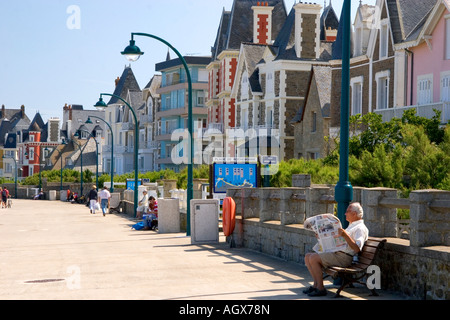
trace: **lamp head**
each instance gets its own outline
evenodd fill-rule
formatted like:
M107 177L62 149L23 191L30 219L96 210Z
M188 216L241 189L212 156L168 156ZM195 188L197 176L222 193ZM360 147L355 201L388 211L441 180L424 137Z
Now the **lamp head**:
M135 41L134 40L130 40L130 45L125 48L123 52L120 53L125 56L128 61L133 62L137 61L137 60L145 53L141 51L140 48L135 45Z
M107 108L107 104L102 100L104 99L100 97L99 101L94 105L98 110L102 111L106 109Z
M84 123L89 124L93 124L93 123L90 117L88 117L87 121Z

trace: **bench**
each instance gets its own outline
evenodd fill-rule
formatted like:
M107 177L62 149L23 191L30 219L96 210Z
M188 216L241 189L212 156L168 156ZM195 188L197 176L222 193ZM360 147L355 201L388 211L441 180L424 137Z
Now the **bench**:
M324 279L329 276L335 279L338 278L342 279L342 283L340 287L336 293L335 298L340 297L340 293L346 286L352 287L355 282L365 285L367 284L361 281L367 274L367 269L373 262L379 249L383 247L387 239L382 239L369 237L365 243L362 250L358 254L358 262L346 268L333 266L324 269L325 275ZM378 296L377 292L372 288L371 291L373 296Z
M120 214L122 212L123 208L123 201L119 201L119 204L115 207L110 206L109 212L111 215L114 211L115 212Z

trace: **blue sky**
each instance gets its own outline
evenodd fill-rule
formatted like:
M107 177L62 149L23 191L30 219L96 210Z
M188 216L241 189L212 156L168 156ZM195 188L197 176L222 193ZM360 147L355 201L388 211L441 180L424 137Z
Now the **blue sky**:
M82 104L85 109L93 109L93 104L98 100L100 92L112 93L114 89L114 80L121 75L125 66L129 64L119 53L129 44L131 32L151 33L167 40L184 55L210 55L210 49L214 42L223 9L231 10L233 0L49 0L23 0L19 1L0 1L0 105L4 104L8 108L18 109L23 104L26 108L27 115L31 118L39 111L45 121L52 117L61 117L64 104ZM148 38L138 37L137 44L145 54L138 62L132 64L132 68L142 89L155 73L155 64L165 60L168 49L160 42ZM343 0L331 0L336 11L339 16ZM296 1L292 0L284 0L288 11ZM353 17L360 0L352 0ZM366 0L362 3L375 4L375 0Z

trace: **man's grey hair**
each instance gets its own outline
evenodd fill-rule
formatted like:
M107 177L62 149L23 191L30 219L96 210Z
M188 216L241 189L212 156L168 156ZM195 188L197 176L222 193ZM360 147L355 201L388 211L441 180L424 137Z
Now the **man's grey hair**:
M349 206L351 210L357 213L358 218L362 219L364 214L363 209L360 203L358 202L353 202L355 203L351 203Z

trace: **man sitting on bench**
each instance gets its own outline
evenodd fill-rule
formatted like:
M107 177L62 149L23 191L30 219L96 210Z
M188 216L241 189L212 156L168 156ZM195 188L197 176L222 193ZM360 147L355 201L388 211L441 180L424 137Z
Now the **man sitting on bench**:
M346 220L350 223L347 229L339 229L339 235L345 239L348 245L348 247L343 251L328 253L308 253L305 257L305 263L314 281L314 284L305 290L303 292L309 296L325 296L327 293L323 283L323 273L322 268L326 268L332 266L347 267L351 266L354 255L361 251L368 238L368 234L369 232L363 221L363 209L359 203L353 203L349 205L345 214Z

